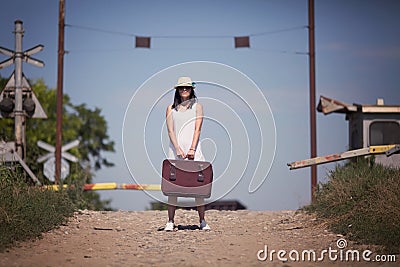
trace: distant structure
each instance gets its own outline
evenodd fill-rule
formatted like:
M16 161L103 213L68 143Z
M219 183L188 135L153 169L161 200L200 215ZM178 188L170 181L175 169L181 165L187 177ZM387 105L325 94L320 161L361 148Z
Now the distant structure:
M349 150L358 149L373 146L397 144L400 144L400 105L385 105L383 99L378 98L376 104L374 105L347 104L337 100L321 96L317 109L320 112L326 115L332 113L339 113L346 114L345 119L349 121ZM400 167L400 153L389 157L385 155L375 155L375 162L388 166Z
M248 209L244 205L237 200L218 200L205 205L206 210L212 210L210 209L217 210L233 210L231 211L239 210L243 210ZM160 202L151 202L151 209L154 210L166 210L167 208L167 204ZM188 210L195 209L197 208L195 206L191 207L187 207L187 205L181 205L186 207L179 207L179 208Z

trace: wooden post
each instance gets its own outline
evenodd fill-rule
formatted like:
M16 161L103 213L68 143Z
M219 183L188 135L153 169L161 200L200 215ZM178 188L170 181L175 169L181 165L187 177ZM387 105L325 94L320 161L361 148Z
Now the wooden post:
M315 101L316 103L315 88L315 50L314 27L314 0L308 0L309 38L309 58L310 92L309 96L310 106L310 124L311 158L317 157L316 126L316 108ZM312 164L311 169L311 200L314 201L315 197L315 192L317 185L317 166Z
M64 0L59 0L59 15L58 50L58 64L57 87L56 112L56 136L55 159L55 183L60 185L61 169L61 157L62 135L62 122L63 100L63 80L64 42L65 15L65 4Z

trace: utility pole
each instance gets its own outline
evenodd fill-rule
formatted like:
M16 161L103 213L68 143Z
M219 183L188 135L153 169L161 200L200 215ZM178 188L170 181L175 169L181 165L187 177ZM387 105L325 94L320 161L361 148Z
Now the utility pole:
M309 79L310 91L309 95L310 109L310 119L311 153L311 158L317 157L316 131L316 108L315 103L316 99L315 92L315 50L314 27L314 0L308 0L308 4L309 36ZM313 165L311 168L311 200L314 201L315 199L315 192L317 185L317 166Z
M58 47L58 64L57 87L56 114L56 136L55 159L55 184L60 184L61 170L61 163L62 129L62 121L63 99L63 77L64 53L64 39L65 17L65 4L64 0L59 0L59 12Z
M15 65L15 107L14 111L15 117L15 141L16 151L19 157L23 160L25 159L25 124L25 115L23 109L23 100L22 77L22 59L24 55L22 48L22 40L24 32L21 20L15 20L15 60L14 58Z

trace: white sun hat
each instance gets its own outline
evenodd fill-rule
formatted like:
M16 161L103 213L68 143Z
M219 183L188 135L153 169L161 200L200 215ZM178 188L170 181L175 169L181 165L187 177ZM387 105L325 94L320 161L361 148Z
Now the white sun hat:
M177 84L174 87L175 89L179 87L187 86L191 86L194 89L196 87L196 83L192 81L190 77L179 77Z

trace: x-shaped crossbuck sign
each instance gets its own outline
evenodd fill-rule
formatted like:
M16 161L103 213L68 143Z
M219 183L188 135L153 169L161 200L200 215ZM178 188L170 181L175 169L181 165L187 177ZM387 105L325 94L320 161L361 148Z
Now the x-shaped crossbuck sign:
M43 61L30 57L30 56L43 50L45 46L41 45L38 45L34 47L30 49L29 49L22 53L22 60L26 61L28 63L34 65L38 67L43 67L44 65ZM15 61L16 52L3 47L0 47L0 53L10 57L10 58L7 59L1 62L0 63L0 69L4 68L14 63Z
M79 140L75 140L62 146L61 151L61 157L66 159L72 162L78 162L78 158L75 156L67 152L66 151L79 145ZM55 147L42 141L38 141L37 144L39 147L45 150L49 151L49 153L38 158L37 162L41 163L55 156Z

